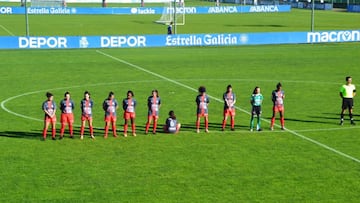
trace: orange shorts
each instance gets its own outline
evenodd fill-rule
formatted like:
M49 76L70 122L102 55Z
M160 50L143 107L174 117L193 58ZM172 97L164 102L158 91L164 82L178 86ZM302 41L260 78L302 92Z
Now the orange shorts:
M136 115L135 116L135 112L124 112L124 119L128 120L129 119L134 119Z
M236 115L235 110L234 108L230 109L224 109L224 114L223 112L224 117L227 116L231 116L231 117Z
M207 117L208 115L208 113L199 113L198 112L197 117Z
M116 116L110 115L109 116L105 116L104 121L107 122L116 122L117 118Z
M152 120L158 120L159 116L157 115L150 115L148 116L148 120L154 119Z
M57 119L56 120L56 116L52 117L52 118L48 116L45 116L44 121L47 123L56 123Z
M91 121L92 119L92 117L90 116L82 115L81 117L81 121Z
M61 118L60 122L63 123L73 123L74 121L74 115L71 113L65 114L67 113L63 113L61 114Z
M275 113L280 112L284 112L284 106L273 106L273 112L277 112Z

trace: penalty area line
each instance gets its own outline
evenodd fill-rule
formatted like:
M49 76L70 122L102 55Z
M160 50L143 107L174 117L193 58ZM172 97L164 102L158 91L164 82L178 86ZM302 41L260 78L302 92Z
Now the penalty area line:
M190 90L197 93L197 89L194 88L187 85L171 79L169 78L154 72L148 70L144 68L124 60L111 55L106 53L99 50L96 50L96 52L102 55L114 60L132 67L136 69L144 72L162 79L167 81L185 88ZM300 138L309 142L317 145L332 152L344 157L352 160L360 164L360 160L356 158L344 153L324 144L312 139L298 133L294 131L287 129L284 130ZM211 98L219 102L223 102L221 99L208 95ZM245 113L250 114L250 113L245 110L238 107L235 108ZM263 121L265 121L269 123L268 119Z

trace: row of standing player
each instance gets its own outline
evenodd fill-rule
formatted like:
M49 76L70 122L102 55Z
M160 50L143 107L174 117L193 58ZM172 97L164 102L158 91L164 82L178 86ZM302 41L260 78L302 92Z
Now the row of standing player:
M340 125L344 125L344 118L345 110L348 109L349 111L350 124L355 126L355 122L353 116L353 107L354 103L353 99L356 94L356 87L352 83L352 76L348 76L345 78L346 84L342 85L340 89L340 96L342 99L342 106L340 116ZM275 118L276 114L279 113L280 119L281 129L285 131L284 106L284 102L285 94L283 90L280 82L276 85L276 89L272 91L273 112L270 125L270 130L274 130ZM260 88L256 86L251 97L250 102L252 106L251 114L250 127L250 131L254 131L254 119L256 115L257 121L256 130L261 132L261 116L260 118L262 112L261 107L263 99ZM223 94L224 104L224 118L222 124L222 130L225 130L226 123L229 116L231 117L231 130L234 130L235 120L234 122L235 112L235 107L236 97L232 90L231 85L227 85L227 91ZM197 132L199 132L200 121L200 117L205 117L205 131L208 132L208 123L207 106L209 102L209 98L207 97L205 87L200 87L199 92L200 94L197 98L198 108L198 113L197 120L196 124ZM204 107L201 109L202 105ZM199 100L200 95L201 99Z
M280 118L281 129L283 130L285 129L284 110L284 102L285 94L282 88L281 83L278 83L275 90L272 91L273 112L271 120L270 129L274 131L275 117L279 112ZM250 103L252 107L251 112L250 127L250 131L254 130L255 117L257 117L257 123L255 129L258 131L262 131L261 124L261 116L262 112L261 105L262 107L263 98L260 87L256 86L254 89L250 99ZM228 117L230 116L230 120L231 130L235 130L234 125L235 127L235 107L236 97L232 90L232 86L228 84L227 89L223 96L224 104L224 110L223 114L224 118L222 124L222 130L224 131Z
M66 124L68 124L71 138L73 137L73 127L74 119L73 112L75 104L70 97L70 92L65 92L64 99L60 102L61 118L60 140L63 138ZM114 92L110 92L108 98L103 101L103 108L105 112L105 131L104 138L108 138L108 132L111 124L114 137L117 137L116 126L118 103L114 96ZM132 91L127 91L127 98L123 99L122 105L124 112L124 136L127 137L128 126L130 120L131 124L132 135L136 137L135 114L136 101ZM230 118L231 130L235 130L235 111L236 95L232 90L232 86L228 84L226 92L223 94L224 104L224 109L222 125L222 130L224 130L229 116ZM196 98L197 108L196 131L198 134L200 131L200 124L201 118L204 118L205 126L205 132L209 132L208 127L208 105L210 100L206 92L206 88L202 86L198 88L199 94ZM55 139L56 132L55 128L56 120L56 106L51 93L47 93L47 100L43 103L42 108L45 113L43 135L44 140L46 139L48 127L52 123L52 139ZM153 133L156 133L157 126L161 101L157 90L153 90L152 95L148 97L148 118L145 129L147 135L151 124L153 121ZM82 122L80 132L80 138L83 139L86 121L88 122L90 134L90 138L94 138L92 119L92 112L93 102L90 97L90 93L86 91L84 94L84 98L81 102L81 108L82 114L81 118ZM272 92L272 100L274 104L273 109L273 115L271 121L271 130L273 130L275 119L275 115L278 111L280 114L281 129L284 129L284 109L283 102L285 95L280 83L277 83L277 89ZM250 100L252 107L252 113L250 124L250 130L253 131L254 125L254 118L257 117L257 121L256 130L261 131L261 106L263 98L259 87L255 87ZM164 127L164 132L175 133L179 131L181 125L177 120L174 111L170 111Z
M74 118L73 111L75 106L73 101L70 97L70 93L66 92L63 99L60 103L61 116L60 121L61 125L60 134L60 139L64 138L64 133L66 124L69 126L70 138L73 138L73 128ZM111 124L114 137L117 137L116 125L118 104L113 92L110 92L108 98L103 101L103 108L105 112L105 131L104 138L108 138L108 132ZM51 123L52 131L52 139L55 140L56 134L56 104L53 99L53 94L48 92L46 95L48 99L42 103L42 108L45 114L44 119L43 139L46 140L48 127ZM88 123L91 139L95 138L94 136L92 110L94 104L92 99L90 97L90 93L86 91L80 104L82 113L81 120L80 138L83 140L86 120ZM127 91L127 97L123 100L122 104L124 111L124 117L125 121L124 128L124 136L127 137L128 124L129 120L131 123L132 135L136 137L135 127L135 114L136 100L133 98L135 94L131 91ZM148 131L153 120L153 133L156 133L156 129L161 101L157 90L153 90L151 95L148 99L148 108L149 106L148 120L146 124L146 134ZM177 120L174 111L171 110L164 126L164 132L169 133L178 133L180 129L181 125Z

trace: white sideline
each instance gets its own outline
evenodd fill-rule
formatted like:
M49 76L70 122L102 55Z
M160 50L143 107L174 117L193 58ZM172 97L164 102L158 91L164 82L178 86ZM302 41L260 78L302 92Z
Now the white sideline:
M161 75L148 70L143 68L139 66L126 61L113 56L98 50L95 51L98 53L114 60L130 66L137 69L147 73L165 80L178 85L185 88L195 92L199 91L198 90L189 86L176 81ZM337 154L344 157L352 160L360 164L360 160L356 158L339 151L324 144L293 131L288 129L284 130L294 135L303 139L319 146ZM221 99L208 95L211 98L217 101L222 103L223 102ZM238 107L235 108L239 110L250 115L250 113L245 110ZM268 123L271 123L267 120L263 119L261 119Z

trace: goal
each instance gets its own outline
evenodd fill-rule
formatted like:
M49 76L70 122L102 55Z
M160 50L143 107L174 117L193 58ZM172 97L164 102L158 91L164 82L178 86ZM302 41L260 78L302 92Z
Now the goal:
M31 7L66 7L66 1L64 0L31 0Z
M164 5L163 12L159 20L155 21L157 23L166 24L170 24L170 22L173 22L175 26L178 25L185 25L185 4L183 0L168 0L164 2Z

